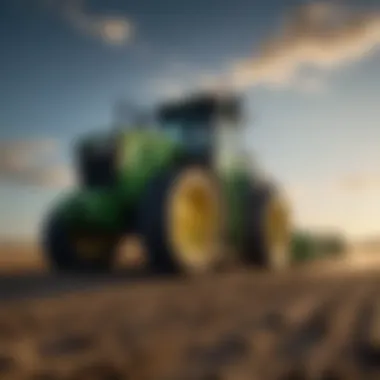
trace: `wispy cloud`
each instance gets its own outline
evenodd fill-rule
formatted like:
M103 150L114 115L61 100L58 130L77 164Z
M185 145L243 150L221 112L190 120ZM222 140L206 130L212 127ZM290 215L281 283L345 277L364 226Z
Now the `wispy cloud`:
M338 183L338 187L343 190L347 192L354 193L360 193L368 191L374 191L372 190L380 191L380 173L376 174L377 173L358 173L356 174L348 175L341 179Z
M364 193L376 191L380 191L380 172L363 172L365 171L343 175L343 174L339 177L331 177L327 176L324 178L317 178L313 180L307 180L294 183L287 183L286 186L289 192L295 199L310 195L311 193L315 194L319 194L323 193L328 194L334 193L335 194L339 194L343 196L348 195L358 195L362 196Z
M374 53L380 45L380 12L358 11L334 4L325 2L307 4L297 8L284 17L284 21L277 33L264 40L260 48L253 55L237 60L229 66L221 73L201 75L196 82L195 89L221 90L225 89L239 91L258 86L263 86L278 89L291 87L304 92L313 93L320 92L326 89L326 83L323 78L330 71L361 60ZM304 76L301 71L305 68L311 69L319 74L316 76Z
M47 6L60 12L66 21L74 28L80 32L93 37L101 39L105 43L113 45L124 45L130 43L133 37L135 30L133 23L126 15L110 15L95 13L88 8L85 0L41 0L45 6Z
M45 139L47 140L14 141L4 141L0 143L0 180L22 185L29 185L46 187L51 188L64 188L74 184L74 175L69 167L58 162L54 158L55 154L59 152L59 144L54 140Z
M321 70L329 70L340 67L345 64L358 61L372 53L380 44L380 13L349 10L332 4L322 3L311 3L295 10L287 19L277 35L267 40L257 54L247 59L243 59L235 64L228 74L231 85L238 89L244 89L253 85L268 84L283 86L289 84L297 74L300 68L306 65Z

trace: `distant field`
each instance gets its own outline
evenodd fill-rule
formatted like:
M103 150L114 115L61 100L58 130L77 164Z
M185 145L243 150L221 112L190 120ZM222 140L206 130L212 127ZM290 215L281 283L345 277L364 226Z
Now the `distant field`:
M40 248L37 244L0 243L0 275L4 274L26 272L44 272L48 270L43 254ZM347 271L376 267L380 268L380 247L356 246L350 249L341 259L325 260L321 262L313 262L311 266L306 262L305 267L319 268L322 270L332 271L349 270ZM129 267L139 263L140 258L138 253L132 253L132 255L130 250L128 254L120 254L118 260L117 267Z
M39 249L38 245L30 244L14 244L0 243L0 273L14 272L25 271L42 271L46 269L46 267L41 250Z
M48 270L41 248L36 244L28 244L24 243L20 244L16 243L0 243L0 275L3 274L18 272L39 272ZM139 259L139 254L130 250L128 255L121 253L118 258L117 266L121 267L134 265Z

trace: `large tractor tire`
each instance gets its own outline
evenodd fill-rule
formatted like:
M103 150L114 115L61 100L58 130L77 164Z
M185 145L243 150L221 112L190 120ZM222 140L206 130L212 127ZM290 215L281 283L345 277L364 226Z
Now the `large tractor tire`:
M223 205L220 189L217 179L208 170L201 167L190 165L185 165L179 169L169 170L151 181L143 197L138 217L138 228L146 247L149 267L152 272L164 274L187 274L204 273L216 269L222 258L221 244L222 244L224 220Z
M244 262L248 264L252 264L259 267L271 270L282 270L287 268L291 262L291 227L289 211L286 203L275 187L268 184L264 184L249 188L246 197L244 216L244 239L242 252Z
M115 257L116 247L116 243L114 238L104 237L100 234L94 232L86 234L82 233L73 235L75 234L70 233L66 222L59 212L53 212L46 221L43 231L42 243L46 259L51 269L56 272L61 273L100 273L110 271Z

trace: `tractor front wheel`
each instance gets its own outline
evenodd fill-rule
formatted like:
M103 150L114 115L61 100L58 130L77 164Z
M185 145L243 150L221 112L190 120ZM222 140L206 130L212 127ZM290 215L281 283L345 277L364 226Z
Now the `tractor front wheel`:
M60 213L55 212L47 219L43 233L43 247L48 264L55 271L61 273L65 272L78 273L96 273L107 272L111 269L115 256L116 246L114 238L105 237L100 234L90 233L73 233L68 227L66 222Z

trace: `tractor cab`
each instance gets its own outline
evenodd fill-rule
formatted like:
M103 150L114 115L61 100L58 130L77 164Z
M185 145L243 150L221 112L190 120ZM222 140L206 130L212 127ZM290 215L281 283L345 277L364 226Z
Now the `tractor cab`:
M239 129L239 124L242 112L240 99L233 96L223 97L215 95L197 95L181 101L167 103L158 107L153 118L158 124L160 133L182 146L186 161L224 169L237 159L242 151L241 135ZM126 132L142 131L142 129L149 129L149 122L145 122L141 116L130 118L130 108L125 107L124 114L120 113L123 107L119 106L116 123L112 131L105 131L97 133L92 132L78 141L76 147L76 165L79 182L86 188L110 187L116 183L118 174L118 158L120 154L120 149L127 149L122 143L120 146L120 135ZM146 154L151 154L149 148Z
M235 156L240 147L240 143L237 140L239 134L238 125L241 120L241 104L240 99L232 96L226 97L221 97L213 95L203 95L194 97L175 103L165 104L158 108L158 120L160 129L172 139L183 145L187 154L193 161L202 163L207 165L222 164L224 158Z

